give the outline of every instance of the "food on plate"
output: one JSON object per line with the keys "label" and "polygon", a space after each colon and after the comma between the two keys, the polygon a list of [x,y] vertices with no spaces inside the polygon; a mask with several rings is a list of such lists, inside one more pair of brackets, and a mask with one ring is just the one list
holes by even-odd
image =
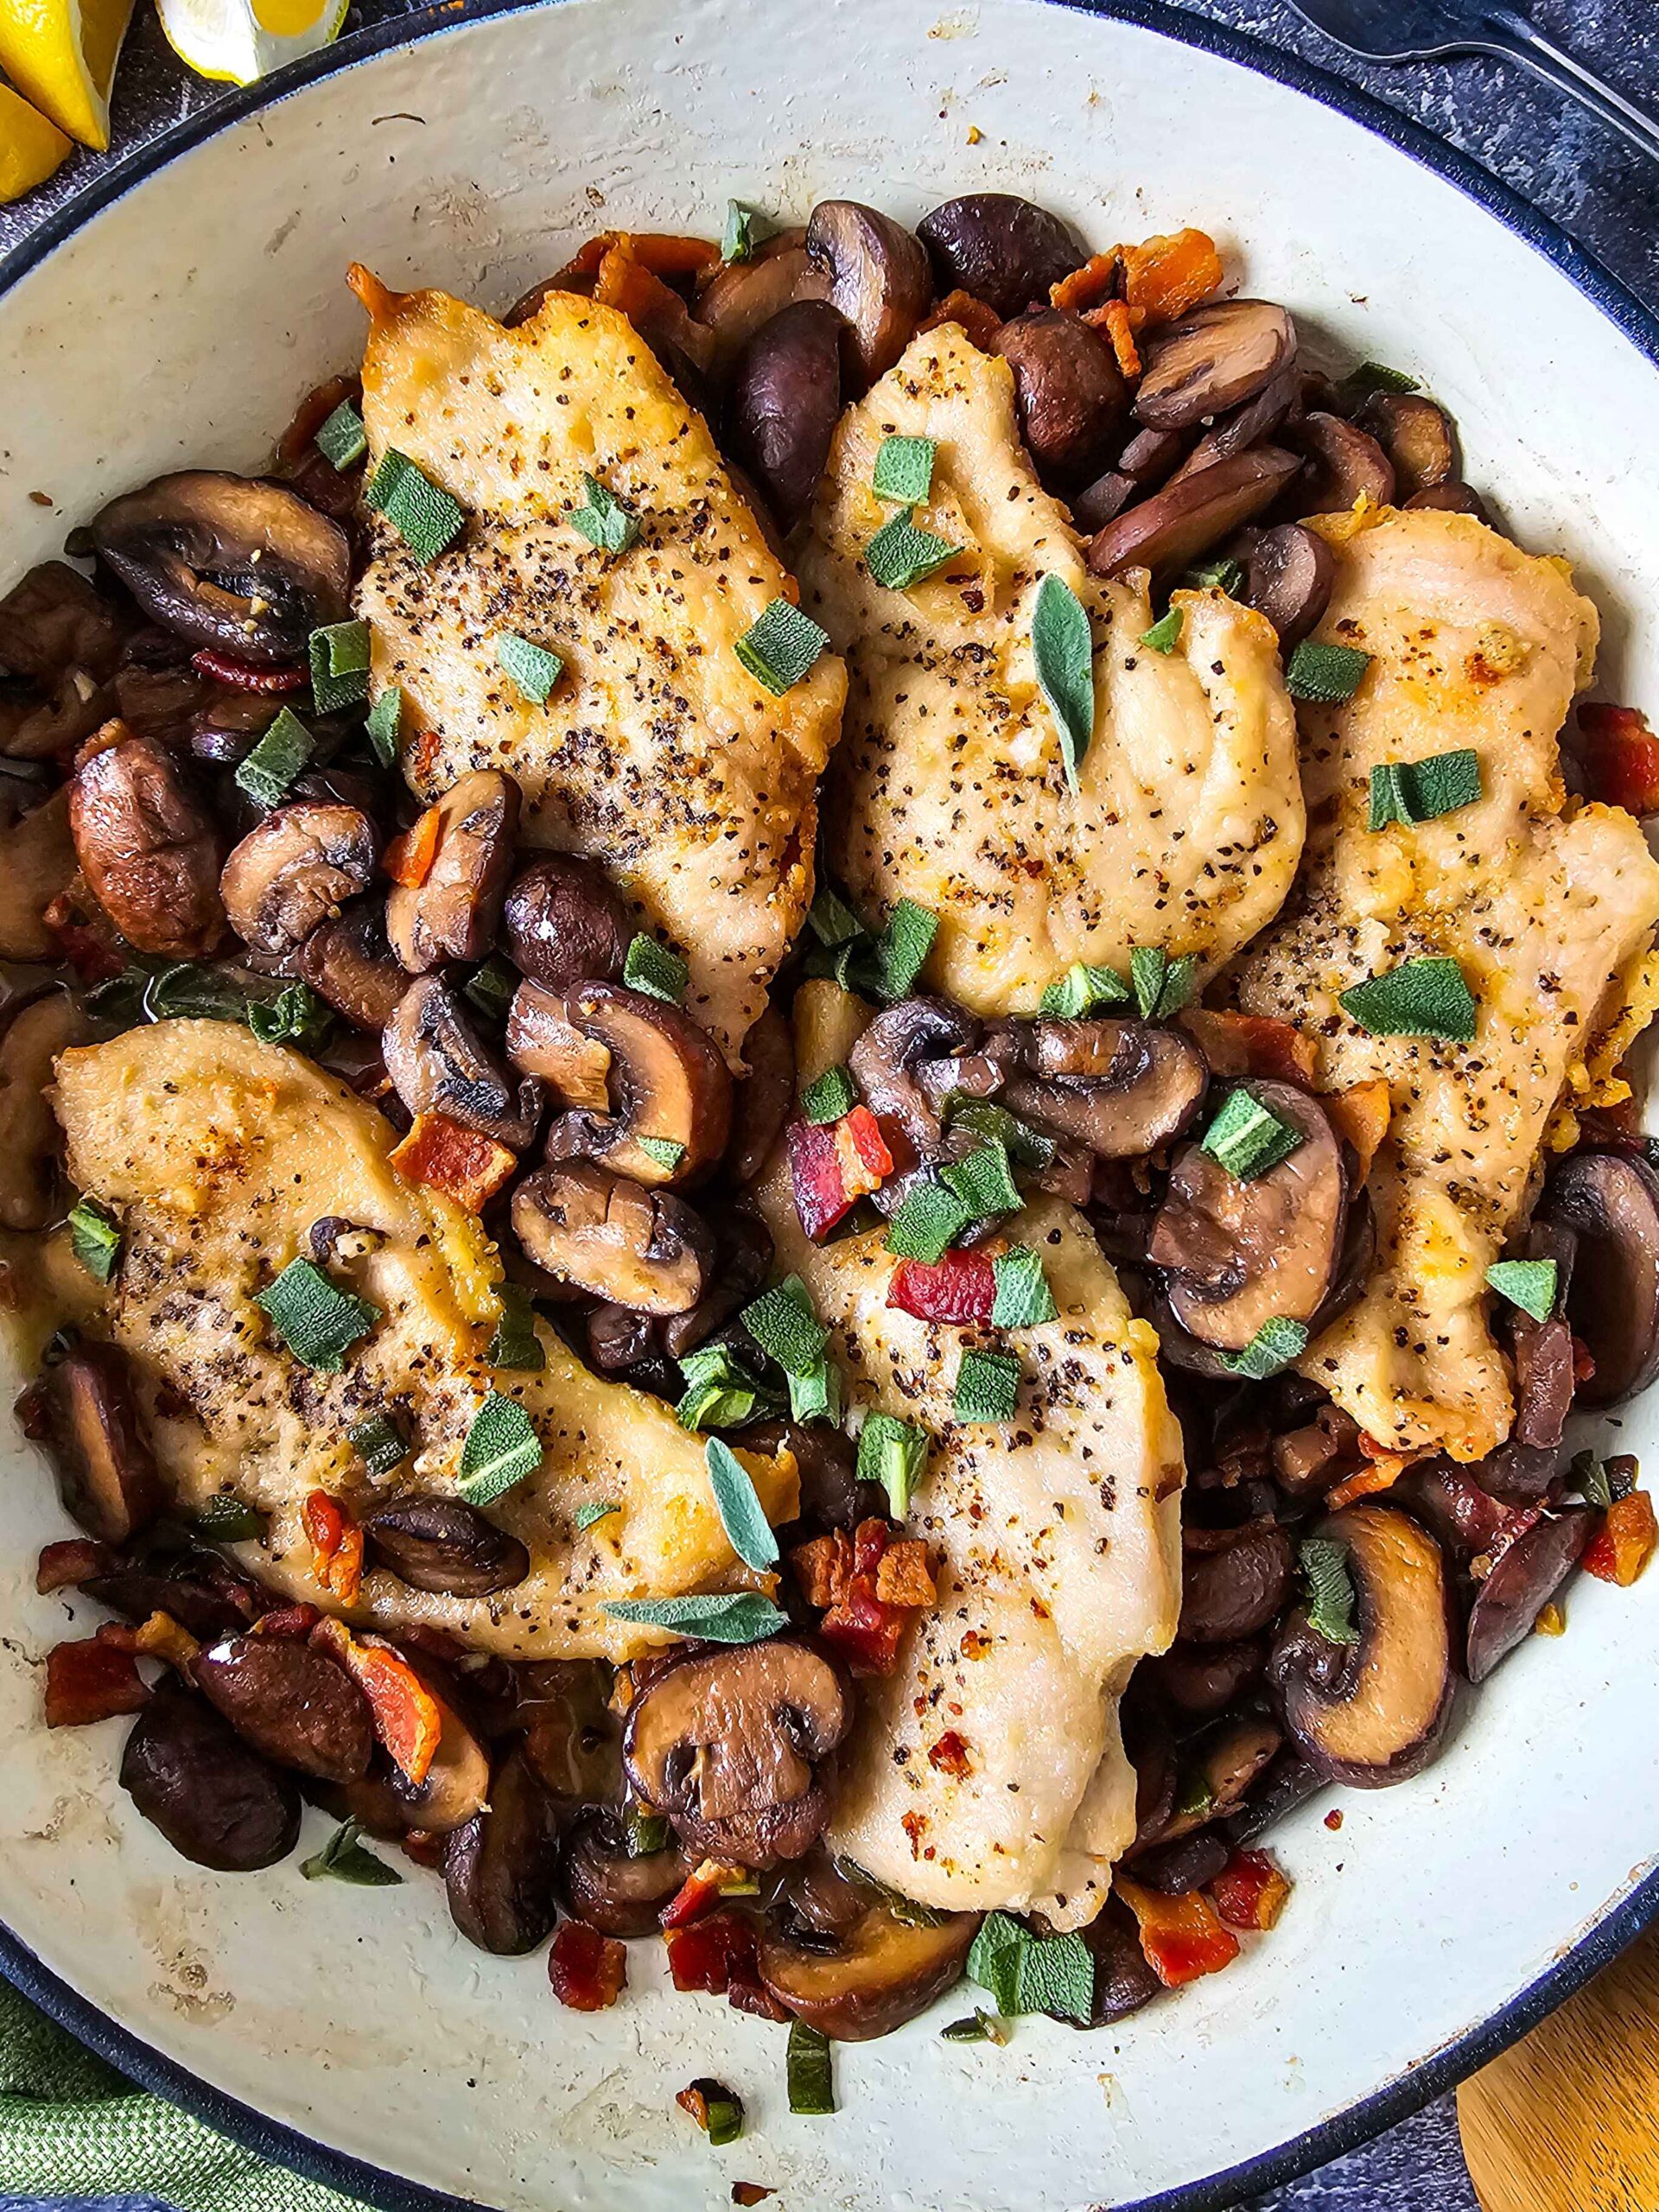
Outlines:
{"label": "food on plate", "polygon": [[[1633,1584],[1659,1541],[1640,1468],[1586,1424],[1659,1374],[1659,1192],[1628,1060],[1659,996],[1659,879],[1637,817],[1659,811],[1659,743],[1635,708],[1588,704],[1599,623],[1559,556],[1512,542],[1466,483],[1451,418],[1395,369],[1311,359],[1287,309],[1241,291],[1197,229],[1089,253],[1064,221],[1021,197],[977,193],[905,224],[842,200],[780,231],[734,203],[721,237],[608,231],[587,240],[505,317],[352,272],[372,324],[365,359],[303,399],[264,476],[191,467],[119,494],[70,543],[0,598],[0,949],[16,973],[0,1025],[0,1286],[34,1379],[17,1406],[67,1516],[35,1570],[74,1624],[44,1656],[45,1725],[127,1724],[118,1776],[136,1818],[207,1869],[385,1886],[431,1870],[466,1940],[501,1958],[545,1948],[552,1994],[575,2011],[630,2002],[626,1944],[660,1934],[672,1983],[787,2025],[791,2107],[834,2110],[833,2044],[896,2031],[965,1977],[977,1994],[945,2036],[1003,2043],[1020,2014],[1102,2027],[1243,1957],[1294,1897],[1273,1832],[1319,1791],[1406,1782],[1454,1739],[1461,1694],[1561,1619],[1568,1576]],[[715,2143],[744,2129],[743,2098],[702,2076],[678,2100]]]}

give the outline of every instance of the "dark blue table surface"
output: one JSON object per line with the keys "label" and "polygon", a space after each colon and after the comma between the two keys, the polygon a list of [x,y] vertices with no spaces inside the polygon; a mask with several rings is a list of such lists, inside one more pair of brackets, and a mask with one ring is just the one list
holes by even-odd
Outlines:
{"label": "dark blue table surface", "polygon": [[[1649,305],[1659,308],[1659,169],[1516,67],[1473,59],[1389,70],[1356,64],[1276,0],[1185,0],[1190,11],[1232,24],[1357,81],[1480,161],[1571,232]],[[1454,2109],[1447,2098],[1363,2148],[1248,2208],[1248,2212],[1478,2212],[1459,2153]],[[1533,19],[1630,96],[1659,115],[1659,6],[1637,0],[1531,0]],[[216,98],[215,87],[188,77],[167,48],[147,10],[130,39],[115,101],[115,151],[125,152]],[[0,210],[0,257],[50,209],[72,198],[99,169],[100,157],[79,153],[53,182],[18,207]],[[347,28],[410,13],[416,0],[356,0]],[[0,2209],[22,2202],[0,2196]]]}

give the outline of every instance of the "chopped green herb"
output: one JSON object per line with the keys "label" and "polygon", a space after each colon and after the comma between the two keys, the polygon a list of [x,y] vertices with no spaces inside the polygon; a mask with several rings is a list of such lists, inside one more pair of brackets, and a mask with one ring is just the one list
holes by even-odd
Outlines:
{"label": "chopped green herb", "polygon": [[620,1512],[620,1507],[613,1501],[603,1499],[587,1501],[577,1508],[574,1516],[574,1525],[578,1532],[584,1532],[608,1516]]}
{"label": "chopped green herb", "polygon": [[518,974],[501,956],[493,954],[475,969],[462,986],[463,995],[490,1022],[499,1025],[505,1021],[520,980]]}
{"label": "chopped green herb", "polygon": [[685,1354],[679,1362],[688,1388],[675,1410],[681,1427],[692,1431],[741,1427],[761,1412],[777,1410],[780,1402],[773,1392],[739,1359],[729,1340],[715,1339]]}
{"label": "chopped green herb", "polygon": [[1314,1632],[1331,1643],[1350,1645],[1360,1640],[1355,1619],[1356,1595],[1347,1561],[1347,1547],[1334,1538],[1307,1537],[1299,1545],[1299,1560],[1309,1592],[1308,1621]]}
{"label": "chopped green herb", "polygon": [[391,1472],[407,1457],[411,1446],[386,1415],[377,1414],[350,1427],[348,1433],[354,1450],[370,1476],[379,1477]]}
{"label": "chopped green herb", "polygon": [[1093,2012],[1094,1960],[1079,1936],[1070,1934],[1037,1937],[1007,1914],[993,1911],[982,1923],[967,1957],[966,1975],[990,1993],[999,2013],[1007,2017],[1037,2012],[1087,2024]]}
{"label": "chopped green herb", "polygon": [[739,1319],[764,1351],[791,1375],[806,1375],[822,1358],[830,1333],[816,1317],[808,1292],[798,1275],[791,1274],[743,1309]]}
{"label": "chopped green herb", "polygon": [[734,200],[728,200],[721,238],[721,254],[722,261],[728,264],[751,260],[755,246],[769,234],[770,226],[758,211]]}
{"label": "chopped green herb", "polygon": [[877,1484],[886,1491],[893,1518],[905,1519],[916,1487],[925,1471],[929,1440],[925,1430],[877,1411],[868,1414],[858,1437],[856,1478]]}
{"label": "chopped green herb", "polygon": [[941,1171],[941,1180],[969,1209],[972,1219],[1018,1210],[1022,1199],[1013,1179],[1008,1156],[1001,1144],[994,1141],[978,1147],[963,1160],[947,1166]]}
{"label": "chopped green herb", "polygon": [[735,643],[734,650],[744,668],[776,696],[785,696],[810,671],[830,644],[828,633],[793,603],[781,596],[773,599],[752,626]]}
{"label": "chopped green herb", "polygon": [[1285,670],[1286,688],[1294,699],[1319,703],[1342,703],[1351,699],[1370,664],[1372,656],[1357,649],[1305,639],[1295,646]]}
{"label": "chopped green herb", "polygon": [[1019,1955],[1032,1940],[1028,1931],[1006,1913],[994,1911],[986,1916],[975,1937],[965,1964],[966,1977],[990,1993],[1000,2013],[1011,2015],[1018,2009]]}
{"label": "chopped green herb", "polygon": [[971,1209],[951,1190],[931,1176],[913,1185],[888,1224],[886,1249],[897,1256],[934,1265],[974,1217]]}
{"label": "chopped green herb", "polygon": [[238,788],[257,804],[270,810],[280,804],[289,788],[310,761],[315,746],[313,734],[289,709],[283,707],[235,772],[234,779]]}
{"label": "chopped green herb", "polygon": [[836,2110],[830,2042],[822,2032],[798,2018],[791,2022],[788,2036],[786,2066],[789,2107],[791,2113],[804,2115],[830,2115]]}
{"label": "chopped green herb", "polygon": [[396,765],[403,708],[403,694],[400,687],[392,684],[382,690],[365,719],[365,731],[376,757],[383,766],[389,767]]}
{"label": "chopped green herb", "polygon": [[465,525],[465,512],[449,493],[432,483],[413,461],[395,448],[388,448],[363,495],[367,507],[384,517],[423,566],[437,557],[458,536]]}
{"label": "chopped green herb", "polygon": [[1488,1287],[1541,1324],[1549,1319],[1554,1309],[1558,1294],[1558,1263],[1553,1259],[1501,1261],[1488,1267],[1485,1278]]}
{"label": "chopped green herb", "polygon": [[882,997],[894,1002],[909,995],[931,952],[939,925],[938,914],[909,898],[901,898],[896,904],[878,948],[879,976],[876,988]]}
{"label": "chopped green herb", "polygon": [[123,1233],[114,1217],[95,1198],[82,1195],[67,1218],[73,1255],[81,1267],[99,1282],[106,1283],[111,1279],[119,1258]]}
{"label": "chopped green herb", "polygon": [[946,1103],[946,1119],[950,1129],[965,1128],[989,1141],[1001,1143],[1014,1166],[1038,1170],[1052,1162],[1056,1150],[1055,1141],[1029,1126],[995,1102],[952,1094]]}
{"label": "chopped green herb", "polygon": [[866,935],[858,917],[826,881],[819,880],[807,915],[808,925],[823,946],[835,948],[851,942]]}
{"label": "chopped green herb", "polygon": [[858,1091],[845,1065],[839,1065],[830,1067],[807,1086],[802,1096],[802,1108],[806,1119],[817,1125],[836,1122],[858,1103]]}
{"label": "chopped green herb", "polygon": [[573,526],[592,543],[613,556],[626,551],[639,537],[639,525],[637,517],[592,474],[583,471],[582,480],[587,497],[585,505],[570,512],[569,518]]}
{"label": "chopped green herb", "polygon": [[1001,2046],[1007,2045],[1011,2037],[1007,2024],[997,2016],[977,2007],[972,2015],[949,2024],[940,2031],[942,2039],[962,2044],[988,2042]]}
{"label": "chopped green herb", "polygon": [[718,1515],[732,1549],[744,1563],[758,1572],[777,1565],[779,1556],[775,1535],[761,1507],[752,1478],[728,1446],[718,1438],[710,1437],[705,1448],[705,1462]]}
{"label": "chopped green herb", "polygon": [[308,645],[313,702],[319,715],[341,711],[367,701],[369,687],[370,637],[368,623],[358,620],[328,626],[312,632]]}
{"label": "chopped green herb", "polygon": [[1376,765],[1370,771],[1368,828],[1375,833],[1395,823],[1412,828],[1479,801],[1483,789],[1479,755],[1471,748],[1462,748],[1414,762]]}
{"label": "chopped green herb", "polygon": [[1153,947],[1134,947],[1130,953],[1131,987],[1137,1008],[1143,1020],[1166,1020],[1187,1002],[1194,989],[1197,963],[1195,955],[1183,955],[1172,961],[1165,950]]}
{"label": "chopped green herb", "polygon": [[340,1288],[312,1262],[299,1257],[289,1263],[254,1302],[266,1313],[274,1332],[298,1361],[320,1373],[341,1372],[346,1351],[362,1338],[382,1317],[381,1309]]}
{"label": "chopped green herb", "polygon": [[300,1871],[307,1880],[327,1878],[361,1886],[391,1886],[402,1885],[402,1875],[367,1849],[358,1840],[361,1832],[355,1820],[343,1821],[319,1852],[302,1862]]}
{"label": "chopped green herb", "polygon": [[1184,609],[1172,607],[1147,631],[1141,634],[1139,641],[1142,645],[1166,656],[1172,654],[1181,638],[1185,624]]}
{"label": "chopped green herb", "polygon": [[1039,1009],[1043,1014],[1071,1019],[1081,1018],[1102,1006],[1120,1006],[1130,1003],[1131,991],[1122,977],[1108,967],[1075,963],[1058,982],[1047,987],[1041,998]]}
{"label": "chopped green herb", "polygon": [[1222,1364],[1232,1374],[1249,1380],[1266,1380],[1282,1370],[1306,1349],[1309,1331],[1302,1325],[1286,1317],[1274,1316],[1263,1322],[1249,1345],[1236,1353],[1223,1352],[1218,1355]]}
{"label": "chopped green herb", "polygon": [[992,1262],[995,1291],[989,1324],[995,1328],[1014,1328],[1038,1325],[1057,1319],[1058,1311],[1046,1274],[1040,1254],[1033,1248],[1016,1244]]}
{"label": "chopped green herb", "polygon": [[864,560],[868,572],[880,586],[905,592],[958,556],[963,549],[912,523],[912,509],[907,505],[888,518],[866,546]]}
{"label": "chopped green herb", "polygon": [[1215,1805],[1215,1793],[1203,1773],[1197,1767],[1187,1767],[1179,1773],[1173,1809],[1175,1815],[1184,1817],[1207,1815]]}
{"label": "chopped green herb", "polygon": [[791,1373],[788,1376],[791,1420],[803,1426],[819,1420],[838,1424],[842,1409],[842,1381],[839,1369],[827,1358],[822,1358],[803,1374]]}
{"label": "chopped green herb", "polygon": [[1046,575],[1039,585],[1034,605],[1032,638],[1033,661],[1039,685],[1055,721],[1067,785],[1076,793],[1080,765],[1092,740],[1095,715],[1095,689],[1092,638],[1088,613],[1069,586],[1058,575]]}
{"label": "chopped green herb", "polygon": [[883,437],[874,467],[873,487],[877,498],[912,507],[928,499],[937,454],[937,442],[931,437],[889,435]]}
{"label": "chopped green herb", "polygon": [[343,473],[365,458],[368,449],[365,424],[357,409],[349,399],[341,401],[315,433],[314,443],[337,472]]}
{"label": "chopped green herb", "polygon": [[1246,582],[1245,565],[1236,558],[1218,556],[1192,564],[1185,573],[1181,582],[1189,588],[1217,589],[1230,598],[1237,598]]}
{"label": "chopped green herb", "polygon": [[1611,1506],[1613,1497],[1607,1467],[1587,1449],[1574,1454],[1567,1470],[1569,1479],[1578,1489],[1587,1503],[1604,1508]]}
{"label": "chopped green herb", "polygon": [[1243,1084],[1230,1091],[1201,1141],[1201,1147],[1239,1182],[1255,1179],[1289,1158],[1305,1141],[1301,1132],[1276,1116]]}
{"label": "chopped green herb", "polygon": [[544,705],[564,666],[562,656],[510,631],[497,635],[495,647],[497,663],[523,696],[534,704]]}
{"label": "chopped green herb", "polygon": [[603,1609],[607,1615],[625,1621],[672,1629],[686,1637],[741,1645],[762,1640],[787,1625],[788,1617],[768,1599],[753,1591],[720,1595],[688,1596],[658,1599],[625,1599],[604,1601]]}
{"label": "chopped green herb", "polygon": [[462,1447],[457,1491],[467,1502],[481,1507],[494,1502],[541,1466],[543,1445],[528,1413],[519,1402],[492,1390],[474,1415]]}
{"label": "chopped green herb", "polygon": [[521,1287],[504,1279],[494,1285],[499,1311],[486,1357],[488,1363],[494,1370],[527,1372],[542,1370],[545,1365],[545,1351],[536,1332],[534,1311],[531,1298]]}
{"label": "chopped green herb", "polygon": [[207,1500],[194,1516],[194,1525],[199,1533],[212,1542],[230,1542],[257,1540],[264,1535],[267,1526],[267,1516],[232,1495],[222,1492]]}
{"label": "chopped green herb", "polygon": [[297,982],[285,987],[272,1001],[248,1003],[245,1018],[253,1034],[264,1043],[320,1044],[333,1026],[333,1010],[306,983]]}
{"label": "chopped green herb", "polygon": [[142,1013],[151,1021],[179,1017],[245,1021],[248,1005],[240,987],[224,970],[210,966],[189,963],[176,963],[148,977],[143,991]]}
{"label": "chopped green herb", "polygon": [[636,1140],[639,1148],[656,1164],[671,1174],[677,1169],[685,1155],[685,1146],[677,1141],[656,1137],[642,1136]]}
{"label": "chopped green herb", "polygon": [[693,2082],[676,2101],[690,2112],[707,2135],[711,2145],[721,2145],[737,2140],[743,2133],[744,2108],[737,2094],[716,2081],[704,2077]]}
{"label": "chopped green herb", "polygon": [[1379,393],[1400,394],[1418,391],[1421,387],[1419,380],[1404,372],[1381,363],[1368,361],[1361,363],[1343,379],[1339,390],[1339,401],[1343,411],[1351,411],[1365,399]]}
{"label": "chopped green herb", "polygon": [[[655,1855],[666,1848],[670,1840],[670,1827],[665,1816],[645,1812],[637,1805],[629,1805],[624,1818],[625,1852],[629,1858],[637,1859]],[[615,1511],[615,1507],[607,1505],[604,1510]]]}
{"label": "chopped green herb", "polygon": [[642,933],[635,935],[629,946],[624,963],[623,981],[629,987],[668,1003],[683,1004],[689,980],[689,967],[683,957],[658,940]]}
{"label": "chopped green herb", "polygon": [[1357,1026],[1377,1036],[1423,1036],[1468,1042],[1476,1035],[1477,1007],[1458,962],[1450,957],[1426,957],[1408,960],[1340,994],[1338,1002]]}
{"label": "chopped green herb", "polygon": [[1012,1420],[1017,1408],[1021,1372],[1020,1362],[1014,1355],[969,1348],[963,1352],[956,1381],[953,1402],[953,1419],[962,1425],[995,1425]]}

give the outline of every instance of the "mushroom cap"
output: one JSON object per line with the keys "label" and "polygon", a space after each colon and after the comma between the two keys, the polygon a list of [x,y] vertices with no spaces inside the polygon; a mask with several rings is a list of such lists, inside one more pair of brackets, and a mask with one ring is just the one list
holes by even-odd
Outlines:
{"label": "mushroom cap", "polygon": [[439,832],[430,866],[419,885],[394,884],[387,899],[386,921],[389,938],[400,961],[410,972],[421,975],[446,962],[481,960],[494,945],[512,860],[521,807],[520,787],[512,777],[498,770],[479,770],[464,776],[435,803]]}
{"label": "mushroom cap", "polygon": [[537,1170],[519,1182],[511,1202],[512,1227],[527,1256],[556,1279],[609,1303],[643,1314],[683,1314],[695,1307],[702,1296],[716,1262],[715,1235],[694,1209],[670,1192],[652,1192],[593,1162],[569,1160]]}
{"label": "mushroom cap", "polygon": [[410,984],[383,1033],[383,1050],[387,1072],[410,1115],[438,1111],[518,1152],[529,1147],[540,1119],[543,1088],[531,1077],[515,1080],[480,1041],[457,995],[436,976],[425,976]]}
{"label": "mushroom cap", "polygon": [[292,952],[324,922],[338,918],[343,903],[367,887],[378,856],[379,839],[371,818],[353,806],[301,801],[275,809],[232,849],[220,876],[220,893],[231,925],[248,945],[270,956]]}
{"label": "mushroom cap", "polygon": [[1208,1085],[1208,1066],[1196,1042],[1184,1031],[1148,1024],[1103,1018],[1075,1020],[1046,1020],[1017,1026],[1023,1072],[1006,1084],[1001,1099],[1010,1111],[1047,1133],[1079,1143],[1102,1159],[1138,1158],[1177,1138],[1195,1117]]}
{"label": "mushroom cap", "polygon": [[981,1921],[977,1914],[927,1915],[924,1924],[899,1916],[886,1902],[874,1901],[836,1948],[826,1951],[820,1942],[809,1946],[768,1929],[760,1940],[756,1960],[762,1980],[770,1993],[798,2018],[837,2041],[874,2039],[912,2018],[959,1977]]}
{"label": "mushroom cap", "polygon": [[1567,1287],[1567,1318],[1595,1360],[1595,1374],[1577,1389],[1579,1404],[1600,1408],[1620,1403],[1647,1387],[1659,1372],[1659,1172],[1637,1154],[1579,1154],[1559,1167],[1551,1178],[1539,1211],[1540,1219],[1573,1231],[1578,1251]]}
{"label": "mushroom cap", "polygon": [[187,779],[186,771],[156,739],[133,734],[118,721],[99,734],[111,740],[83,759],[70,785],[70,823],[78,862],[90,888],[123,936],[139,950],[188,959],[209,954],[223,937],[226,918],[219,888],[224,850],[216,825]]}
{"label": "mushroom cap", "polygon": [[805,236],[805,248],[813,263],[828,274],[830,300],[849,325],[846,348],[857,385],[861,391],[892,367],[909,343],[933,299],[932,277],[927,255],[916,236],[890,217],[866,205],[849,200],[821,200],[810,212]]}

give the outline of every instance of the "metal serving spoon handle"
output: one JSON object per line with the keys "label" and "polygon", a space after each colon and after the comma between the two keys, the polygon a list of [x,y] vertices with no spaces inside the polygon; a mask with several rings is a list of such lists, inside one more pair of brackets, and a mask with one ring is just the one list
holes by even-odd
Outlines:
{"label": "metal serving spoon handle", "polygon": [[1620,133],[1639,150],[1659,161],[1659,124],[1569,54],[1560,49],[1523,17],[1504,6],[1488,6],[1483,12],[1498,48]]}

